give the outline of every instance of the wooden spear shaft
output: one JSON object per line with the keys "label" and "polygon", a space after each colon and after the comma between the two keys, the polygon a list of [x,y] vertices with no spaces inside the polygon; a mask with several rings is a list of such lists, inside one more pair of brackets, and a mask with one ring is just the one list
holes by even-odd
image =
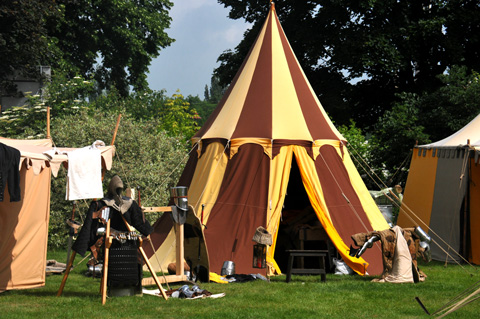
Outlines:
{"label": "wooden spear shaft", "polygon": [[121,114],[119,114],[117,120],[116,126],[114,132],[111,143],[111,145],[115,145],[114,144],[118,130],[120,122],[121,116]]}

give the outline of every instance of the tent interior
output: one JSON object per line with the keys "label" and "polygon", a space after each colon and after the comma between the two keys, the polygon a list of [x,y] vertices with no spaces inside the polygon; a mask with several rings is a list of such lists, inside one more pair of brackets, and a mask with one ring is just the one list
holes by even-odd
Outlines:
{"label": "tent interior", "polygon": [[[303,249],[310,250],[329,250],[327,261],[325,259],[327,272],[333,268],[331,257],[336,255],[336,250],[315,213],[303,184],[298,166],[294,157],[293,159],[288,184],[279,227],[277,237],[276,247],[274,255],[275,260],[282,271],[287,269],[288,257],[286,250],[295,249],[299,250]],[[295,262],[300,264],[296,267],[317,268],[319,263],[317,259],[310,258],[305,260],[300,259]]]}

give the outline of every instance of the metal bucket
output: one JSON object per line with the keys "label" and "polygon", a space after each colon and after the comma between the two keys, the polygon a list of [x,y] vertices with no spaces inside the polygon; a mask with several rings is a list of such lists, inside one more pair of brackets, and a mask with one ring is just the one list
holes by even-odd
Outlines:
{"label": "metal bucket", "polygon": [[230,275],[234,275],[235,273],[235,265],[233,261],[225,261],[222,267],[221,271],[221,275],[223,276]]}

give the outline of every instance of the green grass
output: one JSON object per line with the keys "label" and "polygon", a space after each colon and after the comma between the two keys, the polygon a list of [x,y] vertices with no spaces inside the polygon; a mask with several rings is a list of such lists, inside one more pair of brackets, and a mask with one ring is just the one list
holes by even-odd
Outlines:
{"label": "green grass", "polygon": [[[0,294],[0,318],[33,318],[37,319],[66,318],[196,318],[326,318],[429,318],[414,299],[418,296],[430,312],[436,311],[459,294],[479,281],[479,267],[473,268],[466,266],[449,265],[445,267],[440,263],[433,262],[419,265],[428,277],[425,282],[416,284],[390,284],[369,282],[373,277],[327,275],[327,281],[322,283],[319,276],[293,276],[290,283],[285,283],[285,276],[273,277],[271,282],[257,281],[246,283],[216,284],[218,283],[200,284],[201,288],[206,289],[213,293],[226,293],[225,297],[218,299],[183,300],[171,298],[167,301],[160,297],[145,295],[141,297],[109,297],[103,307],[99,291],[100,279],[93,279],[82,275],[86,270],[85,262],[73,269],[66,284],[62,297],[55,297],[64,275],[52,275],[47,277],[45,287],[35,289],[8,291]],[[447,316],[447,318],[479,318],[480,301],[478,300]],[[64,262],[66,252],[48,252],[48,258]],[[170,284],[170,288],[178,288],[181,284]],[[81,258],[77,257],[75,261],[79,262]]]}

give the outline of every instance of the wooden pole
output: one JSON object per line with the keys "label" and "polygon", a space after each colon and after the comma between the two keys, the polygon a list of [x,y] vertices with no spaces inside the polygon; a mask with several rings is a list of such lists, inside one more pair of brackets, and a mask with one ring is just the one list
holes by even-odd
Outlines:
{"label": "wooden pole", "polygon": [[49,140],[51,136],[50,135],[50,107],[47,107],[47,137]]}
{"label": "wooden pole", "polygon": [[184,275],[184,225],[182,224],[175,223],[176,237],[176,274],[177,276]]}
{"label": "wooden pole", "polygon": [[106,229],[105,241],[104,258],[103,273],[101,285],[102,303],[103,306],[106,303],[107,287],[108,267],[109,259],[109,249],[111,245],[112,241],[112,239],[110,235],[110,221],[111,223],[110,217],[107,222]]}
{"label": "wooden pole", "polygon": [[[139,245],[138,249],[140,252],[152,276],[160,292],[165,300],[168,300],[168,297],[163,289],[161,284],[156,274],[154,269],[149,261],[147,256],[142,246],[143,241],[140,237],[139,240]],[[127,228],[130,232],[134,231],[134,228],[128,223],[123,215],[122,214],[122,218]]]}
{"label": "wooden pole", "polygon": [[168,297],[163,289],[161,284],[157,276],[156,275],[155,271],[148,259],[144,250],[143,251],[142,242],[141,240],[138,248],[147,266],[150,271],[153,278],[162,295],[165,300],[168,300]]}
{"label": "wooden pole", "polygon": [[59,289],[57,293],[57,296],[61,296],[64,288],[71,269],[76,255],[76,253],[74,250],[73,252],[68,263],[64,276]]}
{"label": "wooden pole", "polygon": [[117,120],[116,126],[114,132],[111,143],[111,145],[115,145],[114,144],[118,130],[120,122],[121,116],[121,114],[119,114]]}

